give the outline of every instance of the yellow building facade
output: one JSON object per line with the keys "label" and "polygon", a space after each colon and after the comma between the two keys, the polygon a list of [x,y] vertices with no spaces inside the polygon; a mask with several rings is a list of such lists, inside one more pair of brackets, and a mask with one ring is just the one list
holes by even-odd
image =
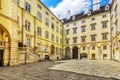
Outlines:
{"label": "yellow building facade", "polygon": [[49,59],[52,60],[62,59],[62,46],[63,46],[62,42],[63,36],[62,32],[63,26],[61,22],[43,3],[38,0],[0,0],[0,64],[1,66],[5,66],[10,65],[10,66],[15,65],[41,60]]}
{"label": "yellow building facade", "polygon": [[118,0],[112,0],[111,11],[111,32],[112,46],[112,56],[113,60],[117,60],[120,61],[120,14],[119,16],[120,10],[120,1]]}
{"label": "yellow building facade", "polygon": [[67,16],[69,17],[65,19],[63,19],[64,27],[66,31],[66,45],[64,47],[64,52],[65,58],[70,59],[89,59],[96,60],[94,59],[101,60],[107,60],[111,59],[111,55],[110,50],[111,50],[110,45],[111,47],[110,34],[110,5],[105,5],[107,6],[100,7],[100,9],[96,11],[88,11],[88,13],[86,14],[83,13],[71,16]]}

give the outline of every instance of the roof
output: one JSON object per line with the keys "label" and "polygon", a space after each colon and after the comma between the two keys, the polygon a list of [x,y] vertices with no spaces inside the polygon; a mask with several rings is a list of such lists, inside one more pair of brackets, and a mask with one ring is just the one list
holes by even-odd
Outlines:
{"label": "roof", "polygon": [[91,10],[87,13],[89,14],[86,14],[82,13],[71,16],[70,19],[67,19],[65,18],[61,20],[63,23],[67,23],[70,22],[84,18],[97,14],[101,14],[99,13],[110,11],[111,6],[109,5],[111,4],[100,7],[100,9],[96,11]]}

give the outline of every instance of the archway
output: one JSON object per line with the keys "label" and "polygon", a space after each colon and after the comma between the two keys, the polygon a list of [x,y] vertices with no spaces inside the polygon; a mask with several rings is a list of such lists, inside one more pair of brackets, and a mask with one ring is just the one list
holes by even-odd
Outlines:
{"label": "archway", "polygon": [[87,53],[84,53],[80,54],[80,59],[87,59],[88,57]]}
{"label": "archway", "polygon": [[70,59],[70,47],[66,47],[65,54],[65,59]]}
{"label": "archway", "polygon": [[51,45],[51,54],[54,54],[55,52],[55,46],[53,45]]}
{"label": "archway", "polygon": [[78,47],[76,46],[74,46],[72,50],[73,55],[73,59],[78,59]]}
{"label": "archway", "polygon": [[4,64],[4,60],[6,62],[10,62],[7,60],[3,58],[6,57],[9,59],[10,56],[8,56],[9,52],[8,48],[9,49],[8,47],[10,47],[10,43],[9,45],[10,39],[11,41],[10,35],[8,31],[4,26],[0,24],[0,66],[3,66],[7,64],[8,66],[8,63]]}

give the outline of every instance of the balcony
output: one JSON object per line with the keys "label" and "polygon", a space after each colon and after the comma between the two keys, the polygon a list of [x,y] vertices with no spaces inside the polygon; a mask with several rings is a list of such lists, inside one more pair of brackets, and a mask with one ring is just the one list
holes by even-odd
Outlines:
{"label": "balcony", "polygon": [[0,42],[0,47],[5,47],[5,42],[1,41]]}

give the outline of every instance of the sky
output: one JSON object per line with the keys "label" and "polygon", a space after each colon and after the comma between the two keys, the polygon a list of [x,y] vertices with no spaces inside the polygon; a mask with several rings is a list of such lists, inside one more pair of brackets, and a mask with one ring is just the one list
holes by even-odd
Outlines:
{"label": "sky", "polygon": [[[89,4],[89,9],[93,9],[92,8],[93,3],[92,5],[93,1],[94,0],[41,0],[41,2],[43,2],[54,14],[58,17],[59,14],[60,18],[61,19],[62,19],[66,17],[67,15],[67,11],[70,10],[71,11],[71,15],[79,14],[80,13],[84,11],[84,5],[85,3]],[[100,6],[103,6],[109,4],[111,0],[101,0],[100,2]]]}

